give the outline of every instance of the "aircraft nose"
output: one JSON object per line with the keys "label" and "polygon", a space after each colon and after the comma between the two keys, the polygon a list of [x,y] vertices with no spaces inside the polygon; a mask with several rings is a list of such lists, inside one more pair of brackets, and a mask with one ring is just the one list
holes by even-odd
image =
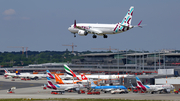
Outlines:
{"label": "aircraft nose", "polygon": [[70,32],[71,28],[71,27],[69,27],[68,29]]}

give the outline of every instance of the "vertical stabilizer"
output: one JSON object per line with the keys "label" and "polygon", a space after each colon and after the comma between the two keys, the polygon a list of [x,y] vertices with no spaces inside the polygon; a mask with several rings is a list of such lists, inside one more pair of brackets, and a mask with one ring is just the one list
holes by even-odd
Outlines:
{"label": "vertical stabilizer", "polygon": [[55,78],[48,69],[47,71],[46,69],[46,71],[48,75],[51,79],[55,79]]}
{"label": "vertical stabilizer", "polygon": [[20,75],[20,73],[16,68],[15,71],[16,75]]}
{"label": "vertical stabilizer", "polygon": [[142,89],[140,90],[146,91],[147,89],[145,88],[149,86],[144,86],[138,77],[136,77],[137,87],[140,88]]}
{"label": "vertical stabilizer", "polygon": [[71,76],[73,77],[77,77],[78,80],[80,80],[72,70],[65,64],[64,63],[64,68],[66,73]]}
{"label": "vertical stabilizer", "polygon": [[5,70],[4,68],[5,73],[10,73],[7,69],[6,67]]}
{"label": "vertical stabilizer", "polygon": [[116,27],[114,29],[115,32],[121,31],[125,31],[129,30],[132,26],[131,24],[132,18],[134,8],[135,7],[131,6],[127,13],[121,22],[117,23]]}
{"label": "vertical stabilizer", "polygon": [[55,73],[55,77],[56,83],[60,84],[64,84],[64,83],[60,77],[56,74]]}
{"label": "vertical stabilizer", "polygon": [[91,87],[96,87],[98,85],[94,84],[94,83],[91,79]]}
{"label": "vertical stabilizer", "polygon": [[52,82],[50,78],[48,77],[46,77],[47,79],[48,86],[51,87],[51,88],[56,90],[57,88]]}
{"label": "vertical stabilizer", "polygon": [[134,8],[135,7],[131,6],[126,15],[123,19],[121,23],[121,25],[128,26],[132,25],[131,24],[132,18]]}
{"label": "vertical stabilizer", "polygon": [[81,79],[84,80],[88,80],[88,78],[83,74],[81,74]]}
{"label": "vertical stabilizer", "polygon": [[136,78],[137,86],[141,87],[143,85],[139,78],[137,76]]}

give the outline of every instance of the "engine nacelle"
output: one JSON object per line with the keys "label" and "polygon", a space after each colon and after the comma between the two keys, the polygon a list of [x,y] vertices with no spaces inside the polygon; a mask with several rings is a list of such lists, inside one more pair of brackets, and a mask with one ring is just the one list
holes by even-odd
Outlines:
{"label": "engine nacelle", "polygon": [[79,30],[78,33],[78,35],[83,36],[85,36],[89,33],[83,30]]}

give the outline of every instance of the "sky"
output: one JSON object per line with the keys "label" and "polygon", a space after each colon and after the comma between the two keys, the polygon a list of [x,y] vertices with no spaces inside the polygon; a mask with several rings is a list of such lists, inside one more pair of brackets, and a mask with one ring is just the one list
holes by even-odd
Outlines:
{"label": "sky", "polygon": [[[21,46],[22,47],[28,47],[28,50],[33,51],[64,51],[67,49],[71,51],[72,47],[62,45],[70,45],[74,44],[78,46],[73,49],[80,52],[89,50],[92,51],[102,51],[100,50],[95,50],[92,48],[103,48],[108,49],[110,46],[112,49],[127,50],[131,49],[133,50],[137,50],[158,51],[164,49],[173,49],[180,50],[180,11],[179,13],[180,5],[180,0],[87,0],[22,0],[0,0],[0,52],[4,52],[6,51],[10,52],[15,51],[17,52],[22,50]],[[95,39],[92,38],[92,34],[88,34],[87,36],[82,36],[76,35],[76,37],[70,32],[68,31],[68,27],[74,23],[74,19],[78,23],[94,23],[115,24],[122,21],[128,10],[130,6],[134,6],[134,10],[131,25],[137,25],[142,19],[143,28],[137,27],[122,33],[117,34],[113,35],[108,35],[108,38],[106,39],[101,36],[99,36]]]}

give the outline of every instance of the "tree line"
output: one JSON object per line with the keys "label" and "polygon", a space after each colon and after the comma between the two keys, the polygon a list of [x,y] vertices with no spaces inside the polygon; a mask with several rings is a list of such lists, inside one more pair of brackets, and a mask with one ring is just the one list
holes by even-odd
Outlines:
{"label": "tree line", "polygon": [[[22,55],[22,51],[18,52],[0,52],[0,65],[1,67],[5,67],[22,66],[28,66],[30,64],[35,64],[50,63],[54,63],[67,62],[71,62],[71,59],[80,59],[83,57],[79,56],[80,54],[97,53],[106,53],[103,51],[99,52],[95,52],[87,51],[79,52],[75,51],[72,55],[72,52],[67,50],[66,48],[66,51],[40,51],[42,52],[36,51],[27,51],[27,55],[26,52],[23,54]],[[111,51],[106,52],[108,53]]]}

